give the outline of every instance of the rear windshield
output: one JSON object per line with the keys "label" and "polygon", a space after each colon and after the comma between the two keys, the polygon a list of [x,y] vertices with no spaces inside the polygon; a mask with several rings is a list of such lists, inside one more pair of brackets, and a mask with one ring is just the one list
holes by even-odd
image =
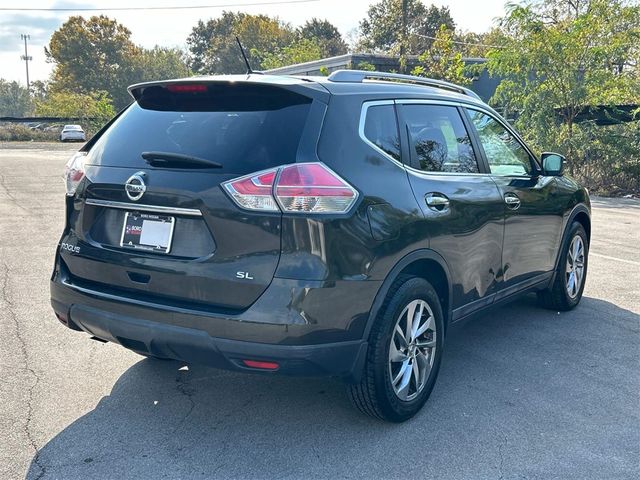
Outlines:
{"label": "rear windshield", "polygon": [[141,168],[150,168],[140,155],[144,152],[168,152],[204,158],[222,164],[224,168],[216,169],[216,173],[245,174],[296,161],[296,155],[301,136],[309,111],[311,99],[279,88],[260,86],[236,86],[223,88],[216,86],[203,93],[170,93],[160,87],[153,87],[127,109],[97,141],[90,150],[87,162],[94,165]]}

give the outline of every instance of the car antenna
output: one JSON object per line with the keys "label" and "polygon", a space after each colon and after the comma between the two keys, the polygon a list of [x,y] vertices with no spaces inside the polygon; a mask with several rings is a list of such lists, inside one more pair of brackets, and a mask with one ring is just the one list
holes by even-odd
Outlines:
{"label": "car antenna", "polygon": [[261,74],[262,72],[252,70],[251,66],[248,59],[244,49],[238,36],[235,36],[236,40],[241,52],[242,56],[247,67],[247,75],[256,73]]}

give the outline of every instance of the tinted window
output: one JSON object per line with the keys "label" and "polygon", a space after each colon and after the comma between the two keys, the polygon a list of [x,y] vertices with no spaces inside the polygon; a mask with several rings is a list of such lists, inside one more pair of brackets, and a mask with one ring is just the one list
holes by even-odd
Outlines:
{"label": "tinted window", "polygon": [[472,148],[470,139],[459,113],[456,107],[433,105],[403,105],[403,113],[406,121],[412,148],[414,152],[418,168],[424,171],[438,172],[478,173],[478,165]]}
{"label": "tinted window", "polygon": [[400,161],[400,145],[397,121],[394,105],[376,105],[370,106],[367,110],[365,122],[364,133],[366,138],[385,152],[397,160]]}
{"label": "tinted window", "polygon": [[212,160],[224,166],[215,173],[245,174],[296,161],[297,150],[310,107],[311,100],[296,94],[286,94],[254,88],[250,91],[231,90],[210,92],[198,102],[193,101],[194,95],[187,95],[189,101],[182,102],[175,96],[163,96],[155,94],[153,98],[142,98],[123,113],[92,147],[87,161],[92,164],[129,167],[149,167],[141,157],[141,153],[147,151],[158,151],[185,154]]}
{"label": "tinted window", "polygon": [[532,168],[530,156],[520,142],[505,128],[501,124],[491,117],[481,112],[474,110],[469,110],[469,114],[476,129],[481,143],[488,161],[491,173],[499,175],[527,175],[531,174]]}

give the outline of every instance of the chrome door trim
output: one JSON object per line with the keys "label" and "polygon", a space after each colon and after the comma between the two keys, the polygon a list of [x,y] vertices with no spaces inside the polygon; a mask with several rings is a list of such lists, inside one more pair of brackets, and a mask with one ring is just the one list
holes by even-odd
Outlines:
{"label": "chrome door trim", "polygon": [[[490,172],[480,172],[476,173],[466,172],[426,172],[412,167],[397,160],[376,145],[367,138],[364,133],[364,129],[368,108],[372,106],[383,105],[408,104],[431,104],[456,107],[475,106],[475,105],[462,102],[458,102],[443,100],[411,99],[399,99],[395,100],[387,100],[365,101],[362,105],[358,129],[359,136],[364,142],[393,163],[411,174],[443,176],[491,176]],[[398,128],[402,127],[398,123]]]}

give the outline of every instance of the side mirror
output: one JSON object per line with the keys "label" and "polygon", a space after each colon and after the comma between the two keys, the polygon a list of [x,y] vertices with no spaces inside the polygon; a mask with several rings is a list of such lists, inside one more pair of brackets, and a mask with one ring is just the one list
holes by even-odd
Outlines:
{"label": "side mirror", "polygon": [[541,157],[543,168],[544,175],[551,176],[560,176],[563,174],[563,170],[565,159],[565,157],[559,154],[550,152],[543,152]]}

